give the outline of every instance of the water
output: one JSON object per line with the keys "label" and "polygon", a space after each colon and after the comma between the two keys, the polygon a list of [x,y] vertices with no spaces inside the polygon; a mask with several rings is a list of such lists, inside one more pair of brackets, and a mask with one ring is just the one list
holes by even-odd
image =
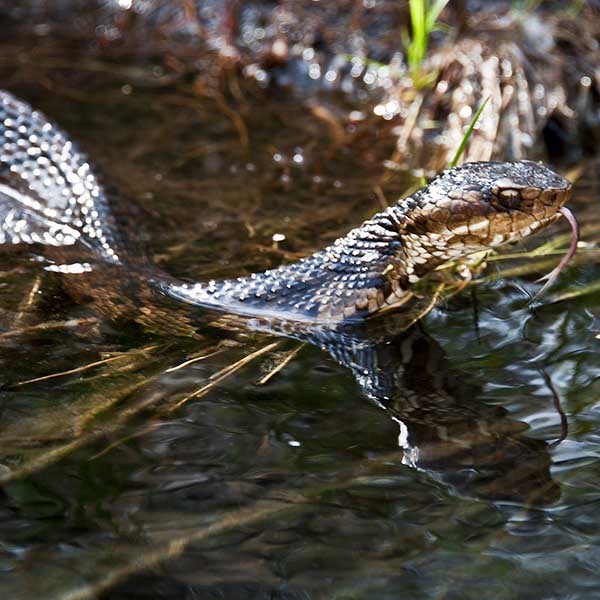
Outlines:
{"label": "water", "polygon": [[[5,598],[378,598],[511,599],[590,598],[599,595],[599,385],[597,292],[532,310],[525,305],[536,274],[478,284],[440,306],[407,335],[388,331],[375,346],[384,376],[393,375],[385,408],[368,398],[354,374],[316,346],[230,326],[202,326],[200,340],[152,334],[129,322],[114,322],[75,302],[57,274],[45,271],[29,250],[4,250],[0,289],[0,358],[2,365],[0,460],[5,483],[0,501],[0,590]],[[316,111],[293,95],[244,96],[236,114],[216,96],[191,98],[189,91],[133,86],[124,74],[71,71],[42,62],[19,71],[3,66],[4,85],[46,111],[76,138],[122,192],[115,207],[124,228],[165,271],[189,279],[221,278],[260,270],[320,248],[412,186],[413,175],[386,171],[381,165],[395,147],[391,131],[374,137],[367,121],[341,145]],[[599,279],[593,251],[597,242],[597,167],[591,166],[578,185],[571,206],[584,227],[580,264],[568,270],[555,293],[580,290]],[[28,380],[103,361],[83,371],[21,385]],[[334,117],[345,99],[329,95],[320,102]],[[207,358],[176,370],[168,370],[202,354]],[[286,359],[290,361],[264,384],[260,381]],[[493,274],[506,263],[493,262],[485,273]],[[557,224],[547,236],[567,229]]]}

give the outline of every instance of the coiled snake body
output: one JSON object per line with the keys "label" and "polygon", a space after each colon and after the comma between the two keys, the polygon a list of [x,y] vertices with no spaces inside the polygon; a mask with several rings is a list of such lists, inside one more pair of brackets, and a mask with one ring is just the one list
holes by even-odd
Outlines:
{"label": "coiled snake body", "polygon": [[[166,296],[191,304],[239,314],[289,318],[313,322],[335,322],[360,319],[385,307],[400,302],[413,283],[444,262],[527,236],[557,219],[561,208],[570,196],[571,184],[541,164],[523,161],[507,163],[471,163],[446,171],[421,190],[381,212],[323,250],[298,262],[261,273],[226,281],[189,284],[174,281],[155,270],[144,270],[147,283]],[[69,139],[65,133],[28,105],[6,92],[0,92],[0,243],[37,243],[55,247],[85,245],[107,264],[127,265],[129,259],[119,233],[114,226],[107,197],[86,157]]]}

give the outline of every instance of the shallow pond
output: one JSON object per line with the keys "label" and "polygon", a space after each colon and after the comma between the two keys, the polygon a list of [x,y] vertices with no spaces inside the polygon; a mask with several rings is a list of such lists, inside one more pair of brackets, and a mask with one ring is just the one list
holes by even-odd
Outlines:
{"label": "shallow pond", "polygon": [[[405,334],[391,324],[369,347],[377,354],[387,405],[368,399],[369,386],[329,352],[314,345],[244,329],[233,323],[203,324],[196,339],[150,333],[123,318],[119,323],[72,299],[67,283],[30,249],[4,249],[0,286],[1,433],[0,588],[3,598],[411,598],[469,599],[588,598],[600,595],[600,446],[599,276],[596,245],[600,231],[598,165],[590,163],[578,181],[571,206],[584,228],[579,258],[538,308],[526,306],[536,276],[557,262],[559,255],[491,259],[476,283],[438,307]],[[345,108],[344,99],[331,94],[313,105],[287,91],[254,97],[245,91],[235,111],[219,97],[162,87],[151,68],[138,86],[130,71],[102,69],[95,63],[75,73],[23,45],[20,70],[4,63],[1,84],[45,111],[73,135],[121,191],[115,205],[122,229],[168,273],[191,280],[227,277],[264,269],[314,251],[410,189],[419,177],[381,167],[395,146],[391,132],[358,124],[340,143],[334,115]],[[568,231],[559,223],[527,246],[531,249]],[[103,286],[91,277],[90,296],[103,296]],[[119,293],[134,293],[125,281]]]}

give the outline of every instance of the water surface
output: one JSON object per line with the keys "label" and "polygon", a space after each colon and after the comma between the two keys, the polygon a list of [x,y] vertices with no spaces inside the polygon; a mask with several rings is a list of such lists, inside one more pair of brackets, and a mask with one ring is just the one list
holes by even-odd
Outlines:
{"label": "water surface", "polygon": [[[577,186],[572,205],[584,228],[582,256],[542,305],[533,310],[526,303],[540,273],[494,278],[500,269],[528,265],[528,260],[491,261],[478,283],[437,308],[407,334],[386,334],[376,348],[383,358],[381,376],[392,378],[386,407],[368,397],[352,372],[315,345],[234,327],[200,326],[198,339],[153,334],[130,322],[115,322],[72,300],[66,284],[31,250],[4,249],[0,288],[0,358],[2,365],[0,456],[5,483],[0,501],[0,589],[5,598],[330,598],[496,598],[589,598],[599,594],[600,518],[598,292],[555,303],[553,299],[597,282],[600,272],[593,257],[598,237],[598,167],[591,164]],[[391,132],[359,125],[342,144],[323,123],[323,113],[288,92],[242,99],[234,111],[218,99],[135,85],[120,73],[73,72],[41,63],[30,72],[3,67],[2,84],[47,112],[76,138],[120,191],[115,209],[128,236],[167,272],[188,279],[224,278],[270,267],[314,251],[410,189],[418,177],[381,167],[395,145]],[[318,101],[333,115],[347,109],[344,98],[331,94]],[[25,381],[106,360],[83,371],[21,385]],[[529,248],[568,230],[559,223]],[[203,354],[206,358],[176,370],[171,369]],[[274,368],[289,359],[282,369],[261,383]],[[274,245],[274,233],[286,238]]]}

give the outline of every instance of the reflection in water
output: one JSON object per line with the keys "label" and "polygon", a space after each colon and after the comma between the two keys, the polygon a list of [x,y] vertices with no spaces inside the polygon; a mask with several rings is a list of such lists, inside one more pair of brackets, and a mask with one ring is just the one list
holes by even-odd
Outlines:
{"label": "reflection in water", "polygon": [[[559,490],[550,477],[547,442],[526,437],[526,424],[510,419],[505,410],[479,401],[477,387],[465,379],[465,375],[451,368],[440,346],[417,326],[409,326],[415,319],[413,307],[403,312],[352,325],[317,326],[293,321],[218,315],[211,324],[229,328],[242,327],[286,336],[309,342],[326,350],[336,362],[350,370],[366,396],[386,410],[398,425],[398,443],[404,453],[403,464],[426,472],[466,495],[531,504],[545,504],[558,500]],[[97,260],[93,252],[86,255],[79,244],[50,249],[49,255],[56,261],[45,269],[59,272],[72,296],[112,320],[132,320],[151,330],[169,335],[197,336],[200,327],[211,319],[211,313],[179,302],[162,294],[156,282],[167,278],[143,258],[129,257],[124,246],[120,248],[121,262],[114,263]],[[0,209],[12,209],[12,197],[4,196]],[[82,262],[82,254],[91,262]]]}
{"label": "reflection in water", "polygon": [[[560,497],[560,489],[550,476],[549,443],[526,436],[527,425],[510,418],[505,409],[488,405],[478,400],[480,389],[468,380],[466,374],[452,368],[440,346],[418,324],[405,331],[406,321],[401,314],[373,320],[363,325],[333,329],[298,331],[290,335],[319,346],[328,352],[337,362],[351,371],[367,397],[387,411],[399,427],[398,442],[404,453],[402,464],[425,471],[434,478],[454,487],[461,494],[495,500],[503,500],[535,505],[549,504]],[[253,327],[279,330],[282,325],[253,322]]]}

